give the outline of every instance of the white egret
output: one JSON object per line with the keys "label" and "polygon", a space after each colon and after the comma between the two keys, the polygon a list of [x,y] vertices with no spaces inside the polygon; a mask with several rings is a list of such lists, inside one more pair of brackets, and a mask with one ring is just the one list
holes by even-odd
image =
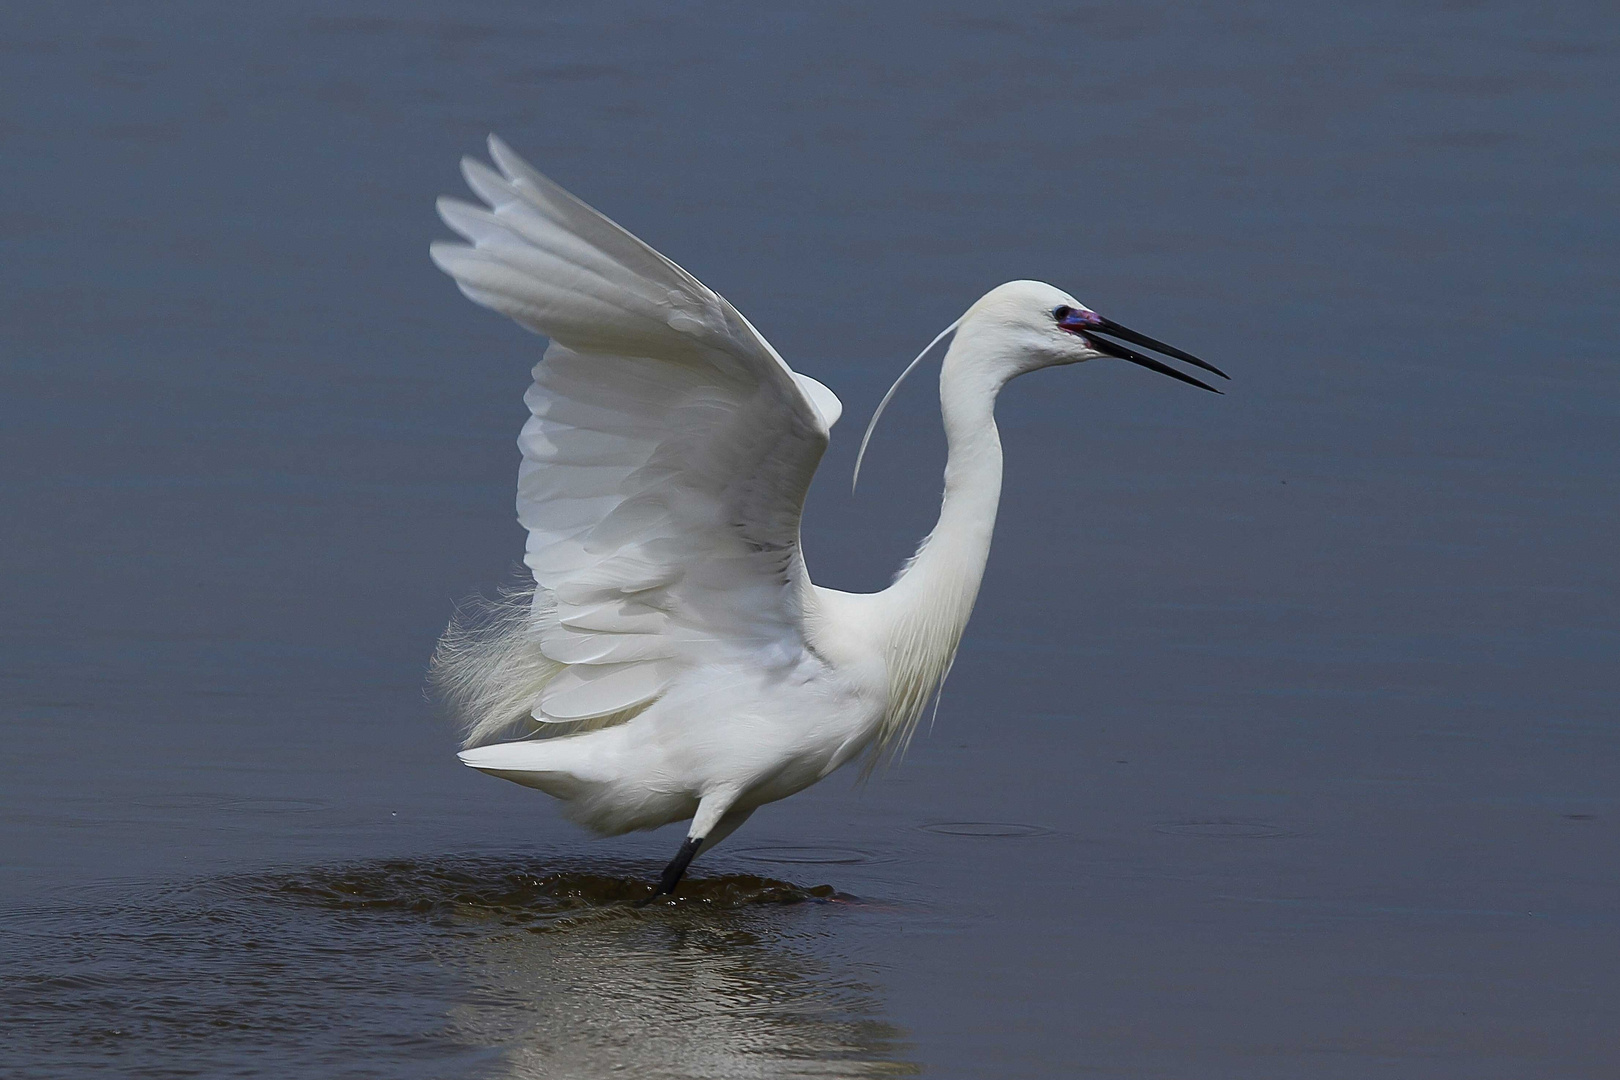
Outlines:
{"label": "white egret", "polygon": [[488,208],[442,198],[439,214],[467,243],[435,242],[431,256],[468,297],[551,339],[525,398],[532,414],[522,430],[517,506],[534,584],[477,623],[454,622],[435,655],[435,678],[465,723],[462,759],[469,766],[558,797],[571,818],[604,835],[692,820],[655,896],[672,891],[691,859],[737,829],[758,806],[795,794],[867,751],[874,760],[903,747],[952,664],[986,566],[1002,480],[1002,453],[992,409],[1002,386],[1024,372],[1105,357],[1118,357],[1206,389],[1215,388],[1111,339],[1122,340],[1222,374],[1201,360],[1108,321],[1053,285],[1021,280],[993,288],[956,322],[939,381],[948,457],[939,521],[889,587],[875,595],[846,593],[812,584],[799,547],[802,502],[842,406],[831,390],[791,368],[734,307],[675,264],[544,177],[493,136],[488,145],[498,172],[473,159],[463,162],[465,180]]}

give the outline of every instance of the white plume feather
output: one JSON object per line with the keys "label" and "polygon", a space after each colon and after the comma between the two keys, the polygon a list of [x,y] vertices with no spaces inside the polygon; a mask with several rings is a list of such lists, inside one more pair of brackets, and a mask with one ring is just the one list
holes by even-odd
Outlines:
{"label": "white plume feather", "polygon": [[938,334],[904,370],[887,391],[877,407],[865,430],[854,468],[852,479],[852,492],[856,489],[861,467],[868,445],[879,419],[904,380],[932,349],[957,329],[961,322],[959,317]]}

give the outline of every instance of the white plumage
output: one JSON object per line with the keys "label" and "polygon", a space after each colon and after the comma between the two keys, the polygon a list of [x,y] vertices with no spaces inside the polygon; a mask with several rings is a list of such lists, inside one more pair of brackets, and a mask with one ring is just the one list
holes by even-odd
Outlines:
{"label": "white plumage", "polygon": [[865,596],[813,586],[798,544],[802,502],[842,407],[830,389],[790,368],[739,312],[685,271],[541,175],[492,137],[495,171],[469,158],[463,174],[487,209],[443,198],[440,215],[467,243],[435,243],[431,255],[468,297],[551,339],[528,393],[517,503],[534,587],[450,628],[435,657],[435,677],[465,722],[465,763],[564,799],[569,816],[602,833],[617,833],[694,817],[688,843],[663,884],[670,889],[692,855],[729,834],[758,806],[797,792],[869,749],[877,756],[901,746],[948,670],[978,591],[999,498],[1001,457],[992,411],[999,386],[1025,370],[1116,354],[1194,381],[1094,334],[1124,332],[1049,285],[1019,281],[990,292],[961,319],[941,374],[941,399],[950,451],[940,522],[889,590]]}

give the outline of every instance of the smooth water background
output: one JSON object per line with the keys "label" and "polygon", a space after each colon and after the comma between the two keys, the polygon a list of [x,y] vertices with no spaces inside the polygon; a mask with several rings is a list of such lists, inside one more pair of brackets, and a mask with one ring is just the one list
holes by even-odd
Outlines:
{"label": "smooth water background", "polygon": [[[592,1076],[1613,1077],[1620,1069],[1620,724],[1619,363],[1615,357],[1620,21],[1606,4],[380,4],[13,5],[0,18],[0,344],[0,1071],[9,1076]],[[943,452],[929,380],[909,384],[878,435],[856,498],[846,484],[863,420],[905,360],[985,289],[1014,276],[1050,279],[1111,317],[1204,355],[1235,376],[1220,399],[1118,363],[1046,372],[1011,386],[1000,406],[1009,480],[984,593],[934,727],[898,768],[861,789],[848,774],[767,810],[704,863],[685,903],[636,913],[623,904],[679,843],[679,831],[593,842],[538,795],[464,770],[422,686],[425,659],[455,600],[508,580],[522,547],[511,509],[522,393],[541,342],[466,302],[427,260],[435,195],[462,192],[455,164],[491,131],[734,300],[796,366],[834,387],[848,407],[809,502],[804,542],[818,581],[876,589],[933,521]]]}

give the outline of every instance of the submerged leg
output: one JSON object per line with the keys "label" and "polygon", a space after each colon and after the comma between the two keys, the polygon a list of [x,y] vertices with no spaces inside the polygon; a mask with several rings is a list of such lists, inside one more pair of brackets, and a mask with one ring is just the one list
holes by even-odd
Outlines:
{"label": "submerged leg", "polygon": [[704,837],[688,837],[684,842],[674,858],[663,871],[659,886],[653,897],[671,894],[693,858],[697,853],[703,842]]}
{"label": "submerged leg", "polygon": [[752,809],[730,812],[730,805],[736,796],[730,792],[724,795],[705,796],[700,802],[687,837],[676,855],[663,871],[658,888],[652,896],[641,902],[644,906],[660,896],[672,894],[694,857],[702,850],[707,850],[737,828],[752,813]]}

